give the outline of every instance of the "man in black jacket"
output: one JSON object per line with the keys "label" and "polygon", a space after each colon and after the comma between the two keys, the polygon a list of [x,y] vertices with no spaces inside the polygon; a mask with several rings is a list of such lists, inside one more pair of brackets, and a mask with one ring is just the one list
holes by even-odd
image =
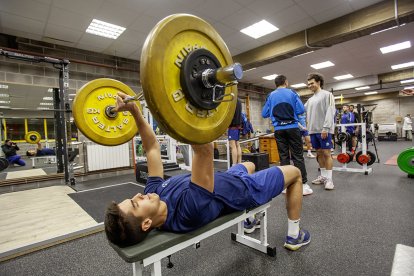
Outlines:
{"label": "man in black jacket", "polygon": [[22,159],[21,161],[21,156],[16,153],[19,149],[19,148],[16,143],[15,143],[8,139],[6,139],[4,145],[1,146],[3,153],[4,151],[5,156],[9,163],[10,164],[17,164],[21,166],[25,166],[26,165],[24,161]]}

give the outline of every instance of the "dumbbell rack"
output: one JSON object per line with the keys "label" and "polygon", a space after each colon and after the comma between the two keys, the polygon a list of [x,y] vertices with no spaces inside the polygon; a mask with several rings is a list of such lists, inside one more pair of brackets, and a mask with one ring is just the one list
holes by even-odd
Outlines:
{"label": "dumbbell rack", "polygon": [[[360,126],[361,128],[361,134],[362,154],[367,154],[366,130],[366,124],[364,123],[350,123],[346,124],[339,124],[336,126],[340,127],[341,132],[346,132],[346,127],[349,126]],[[333,170],[337,171],[354,172],[360,172],[365,174],[366,175],[372,173],[372,168],[368,168],[367,164],[363,164],[361,168],[349,168],[347,167],[347,163],[343,163],[341,167],[333,167]],[[342,144],[342,148],[341,152],[346,154],[347,146],[347,141],[343,141]]]}

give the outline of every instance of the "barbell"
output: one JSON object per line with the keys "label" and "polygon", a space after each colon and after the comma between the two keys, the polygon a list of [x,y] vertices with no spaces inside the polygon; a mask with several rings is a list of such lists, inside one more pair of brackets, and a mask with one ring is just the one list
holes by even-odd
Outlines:
{"label": "barbell", "polygon": [[[243,72],[241,65],[233,62],[231,55],[224,41],[209,23],[195,16],[186,14],[176,14],[167,17],[160,21],[152,30],[145,41],[141,55],[140,72],[142,91],[149,110],[161,129],[178,141],[191,144],[203,144],[215,140],[225,132],[229,125],[235,112],[237,95],[237,81],[242,78]],[[139,98],[130,87],[117,80],[103,78],[91,81],[86,84],[78,91],[74,100],[72,110],[75,123],[79,130],[92,141],[104,145],[112,146],[122,144],[132,139],[139,132],[130,112],[113,112],[118,90],[130,96],[129,100],[138,100]],[[141,104],[137,101],[138,108],[142,110]]]}

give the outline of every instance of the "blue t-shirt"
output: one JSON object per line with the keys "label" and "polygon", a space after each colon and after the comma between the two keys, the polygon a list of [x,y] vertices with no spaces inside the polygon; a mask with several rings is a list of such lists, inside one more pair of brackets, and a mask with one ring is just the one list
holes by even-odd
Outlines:
{"label": "blue t-shirt", "polygon": [[[348,113],[344,113],[341,117],[341,124],[344,124],[355,123],[355,114],[352,112],[346,112]],[[355,130],[355,126],[346,126],[346,132],[350,134],[354,134]]]}
{"label": "blue t-shirt", "polygon": [[298,115],[303,114],[305,110],[304,106],[296,92],[290,89],[286,88],[279,88],[274,91],[270,93],[263,107],[262,112],[262,117],[266,118],[270,117],[275,130],[278,130],[294,128],[298,128]]}
{"label": "blue t-shirt", "polygon": [[[251,209],[269,201],[283,190],[283,176],[280,170],[276,167],[272,170],[263,170],[261,174],[248,175],[246,169],[240,164],[239,171],[216,172],[214,176],[215,186],[212,193],[201,187],[191,182],[191,175],[189,174],[174,176],[165,181],[159,177],[149,177],[145,188],[144,193],[155,193],[160,196],[160,200],[164,201],[167,205],[168,214],[165,223],[161,226],[162,230],[183,233],[198,229],[222,215],[236,211]],[[278,181],[273,181],[274,185],[262,180],[266,177],[273,179],[278,178]]]}
{"label": "blue t-shirt", "polygon": [[37,152],[36,156],[43,156],[54,155],[56,154],[54,150],[49,148],[44,148],[40,150],[37,150]]}

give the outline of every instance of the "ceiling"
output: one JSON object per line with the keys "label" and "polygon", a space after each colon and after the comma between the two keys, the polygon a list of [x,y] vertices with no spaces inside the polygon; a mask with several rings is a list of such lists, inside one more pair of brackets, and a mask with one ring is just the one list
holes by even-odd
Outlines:
{"label": "ceiling", "polygon": [[[147,35],[156,23],[163,18],[174,13],[188,13],[201,17],[210,23],[223,38],[233,56],[239,55],[285,37],[380,2],[380,0],[206,0],[35,0],[0,0],[0,32],[7,34],[133,59],[139,60],[142,46]],[[273,89],[274,85],[273,81],[265,80],[261,77],[273,74],[283,74],[287,76],[291,84],[306,82],[307,73],[316,71],[309,65],[329,60],[336,66],[318,70],[325,76],[327,89],[334,89],[334,94],[342,94],[346,97],[355,95],[354,87],[378,83],[378,74],[391,72],[391,65],[414,60],[414,46],[409,49],[383,55],[378,48],[412,39],[414,31],[414,22],[398,28],[377,34],[364,36],[325,48],[314,50],[312,53],[271,63],[245,72],[242,82]],[[93,18],[125,27],[125,32],[116,40],[95,36],[84,32]],[[278,27],[278,31],[258,39],[251,38],[240,32],[241,29],[264,19]],[[332,77],[351,73],[355,78],[350,82],[337,82]],[[29,97],[33,94],[22,91],[22,95],[15,93],[16,97],[24,97],[28,103],[33,101]],[[47,95],[47,90],[43,89],[41,93]],[[384,91],[396,91],[392,88]],[[14,87],[17,92],[20,87]],[[27,92],[29,87],[23,87]]]}

